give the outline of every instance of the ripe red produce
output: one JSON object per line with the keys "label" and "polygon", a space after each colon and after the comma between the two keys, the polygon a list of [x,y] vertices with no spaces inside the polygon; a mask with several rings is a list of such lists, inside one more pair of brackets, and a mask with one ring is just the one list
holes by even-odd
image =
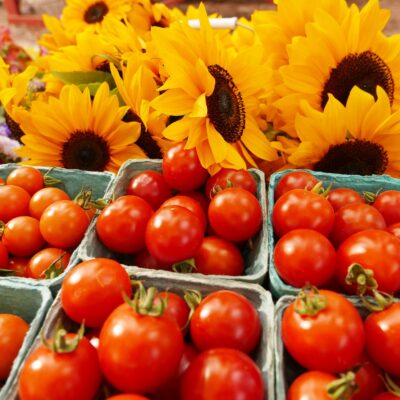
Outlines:
{"label": "ripe red produce", "polygon": [[394,190],[389,190],[379,194],[373,204],[373,205],[383,216],[385,220],[387,225],[389,225],[400,222],[400,191]]}
{"label": "ripe red produce", "polygon": [[373,400],[399,400],[400,396],[398,396],[392,393],[388,392],[383,392],[385,393],[381,393],[374,397],[373,396]]}
{"label": "ripe red produce", "polygon": [[7,185],[13,185],[18,186],[26,190],[31,196],[38,191],[44,187],[44,178],[39,170],[32,167],[26,166],[24,167],[19,167],[13,170],[8,176],[6,181]]}
{"label": "ripe red produce", "polygon": [[[175,293],[171,292],[160,292],[158,296],[165,300],[166,304],[166,307],[163,313],[163,317],[169,318],[175,321],[180,329],[183,330],[188,321],[190,310],[188,305],[184,299],[180,296]],[[157,299],[156,302],[157,305]]]}
{"label": "ripe red produce", "polygon": [[30,260],[27,267],[26,272],[26,276],[31,278],[38,279],[53,278],[61,274],[65,269],[68,265],[71,255],[64,250],[50,247],[42,250],[36,253]]}
{"label": "ripe red produce", "polygon": [[38,191],[34,194],[30,200],[29,205],[29,212],[32,217],[39,219],[47,207],[57,201],[62,200],[71,200],[68,194],[62,190],[57,188],[50,187],[46,187]]}
{"label": "ripe red produce", "polygon": [[10,257],[9,259],[9,263],[7,269],[15,271],[15,276],[23,277],[26,276],[26,271],[30,258],[28,257]]}
{"label": "ripe red produce", "polygon": [[149,398],[140,395],[132,394],[120,394],[110,397],[108,397],[107,400],[149,400]]}
{"label": "ripe red produce", "polygon": [[8,253],[7,249],[4,244],[0,241],[0,267],[1,269],[5,269],[8,268],[9,260]]}
{"label": "ripe red produce", "polygon": [[352,400],[370,400],[374,396],[384,391],[385,387],[383,381],[381,377],[381,372],[378,367],[368,360],[367,359],[363,359],[361,366],[356,373],[356,377],[355,381],[358,386],[358,391],[352,396]]}
{"label": "ripe red produce", "polygon": [[147,249],[148,248],[144,248],[144,249],[134,255],[133,264],[133,265],[138,266],[144,268],[152,269],[171,270],[172,268],[172,264],[170,263],[164,263],[156,259],[151,255]]}
{"label": "ripe red produce", "polygon": [[351,204],[365,204],[365,199],[357,192],[351,189],[347,188],[338,188],[329,192],[327,199],[332,206],[335,212],[339,210],[342,207]]}
{"label": "ripe red produce", "polygon": [[311,174],[307,172],[303,171],[294,171],[289,173],[288,173],[282,177],[278,183],[275,188],[274,197],[275,197],[275,201],[285,193],[291,190],[296,189],[302,189],[311,190],[315,185],[319,183],[319,180]]}
{"label": "ripe red produce", "polygon": [[386,229],[386,231],[392,234],[398,238],[399,240],[400,238],[400,223],[394,223],[396,224],[389,225]]}
{"label": "ripe red produce", "polygon": [[317,371],[309,371],[304,373],[297,377],[290,387],[287,394],[287,400],[301,400],[305,399],[310,400],[332,400],[332,397],[328,394],[327,387],[330,383],[334,382],[338,378],[334,375],[329,373]]}
{"label": "ripe red produce", "polygon": [[12,185],[0,185],[0,220],[5,223],[14,218],[20,216],[29,215],[29,208],[30,196],[28,192],[22,188]]}

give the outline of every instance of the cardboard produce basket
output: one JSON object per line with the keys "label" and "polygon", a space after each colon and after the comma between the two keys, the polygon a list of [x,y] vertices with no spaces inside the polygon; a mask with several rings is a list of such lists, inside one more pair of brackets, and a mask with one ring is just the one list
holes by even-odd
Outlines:
{"label": "cardboard produce basket", "polygon": [[[267,264],[268,260],[267,255],[266,195],[264,175],[260,170],[251,169],[250,171],[257,182],[257,196],[262,208],[263,218],[263,224],[260,231],[253,241],[253,251],[244,251],[245,265],[244,275],[238,276],[205,275],[196,273],[191,274],[195,276],[208,277],[211,279],[219,278],[231,280],[262,284],[267,274]],[[157,160],[130,160],[124,163],[112,185],[106,193],[106,197],[114,196],[116,198],[120,197],[126,194],[126,189],[131,178],[146,170],[153,170],[161,172],[161,161]],[[113,258],[126,265],[124,256],[113,253],[109,250],[101,243],[96,234],[96,219],[91,224],[79,250],[79,257],[82,261],[100,257]],[[172,277],[177,274],[173,272],[159,270],[159,276]],[[143,268],[136,267],[141,271]]]}

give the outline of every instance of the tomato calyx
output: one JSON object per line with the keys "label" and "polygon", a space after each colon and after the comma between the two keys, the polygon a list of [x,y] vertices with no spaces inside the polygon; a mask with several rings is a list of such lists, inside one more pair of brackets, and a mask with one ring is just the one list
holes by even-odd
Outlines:
{"label": "tomato calyx", "polygon": [[71,353],[75,351],[84,335],[85,330],[83,321],[78,331],[73,339],[68,339],[67,336],[68,332],[63,328],[60,322],[59,322],[55,333],[52,341],[50,342],[45,338],[43,332],[41,334],[41,340],[43,345],[55,353]]}
{"label": "tomato calyx", "polygon": [[173,264],[172,269],[174,272],[181,273],[192,273],[197,271],[197,269],[194,258],[191,258],[186,260]]}
{"label": "tomato calyx", "polygon": [[362,192],[362,195],[367,204],[372,204],[374,203],[376,199],[383,190],[384,189],[379,189],[376,193],[367,191]]}
{"label": "tomato calyx", "polygon": [[184,299],[188,305],[190,310],[186,324],[182,327],[182,331],[184,331],[189,325],[193,315],[196,309],[200,304],[202,301],[202,293],[196,290],[185,290],[184,293]]}
{"label": "tomato calyx", "polygon": [[[151,316],[155,317],[159,317],[163,314],[165,309],[167,305],[167,298],[163,298],[158,295],[158,291],[156,287],[151,287],[146,290],[142,282],[131,280],[132,285],[136,285],[138,288],[134,295],[133,301],[128,297],[125,292],[121,292],[125,301],[137,314]],[[154,301],[157,297],[157,302]]]}
{"label": "tomato calyx", "polygon": [[296,302],[295,312],[303,316],[315,316],[327,306],[327,297],[320,295],[318,289],[315,287],[310,285],[303,288],[299,293],[297,297]]}
{"label": "tomato calyx", "polygon": [[15,276],[16,276],[17,272],[18,271],[6,269],[0,269],[0,277]]}
{"label": "tomato calyx", "polygon": [[399,396],[400,398],[400,386],[395,383],[394,381],[387,372],[384,372],[384,376],[383,379],[385,386],[388,391],[396,396]]}
{"label": "tomato calyx", "polygon": [[[64,270],[64,266],[63,259],[66,254],[64,251],[55,261],[53,261],[47,269],[43,271],[42,276],[46,279],[52,279],[57,277],[62,274]],[[59,265],[56,264],[60,263],[59,264]]]}
{"label": "tomato calyx", "polygon": [[311,188],[310,192],[321,195],[323,197],[327,197],[329,194],[331,190],[333,185],[331,184],[330,183],[326,189],[325,189],[323,185],[323,181],[319,181],[313,188]]}
{"label": "tomato calyx", "polygon": [[3,236],[6,224],[2,221],[0,221],[0,238]]}
{"label": "tomato calyx", "polygon": [[350,400],[355,393],[356,393],[359,388],[355,380],[356,376],[352,370],[344,374],[341,374],[340,378],[327,385],[327,390],[328,394],[332,399],[337,400]]}
{"label": "tomato calyx", "polygon": [[47,171],[43,177],[44,185],[44,186],[48,187],[49,186],[57,186],[55,185],[63,184],[63,181],[52,176],[50,174],[53,169],[52,167],[51,169]]}
{"label": "tomato calyx", "polygon": [[224,188],[220,185],[218,184],[213,187],[210,193],[210,196],[208,197],[212,198],[217,194],[220,192],[225,189],[231,188],[235,187],[234,186],[233,182],[229,179],[227,179],[226,182],[226,187]]}

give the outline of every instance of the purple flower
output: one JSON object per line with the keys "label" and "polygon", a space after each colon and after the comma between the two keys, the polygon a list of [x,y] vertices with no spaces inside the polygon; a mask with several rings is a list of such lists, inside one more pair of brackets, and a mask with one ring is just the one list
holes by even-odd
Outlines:
{"label": "purple flower", "polygon": [[0,124],[0,136],[10,137],[11,131],[8,126],[6,122],[4,122]]}
{"label": "purple flower", "polygon": [[5,136],[0,136],[0,158],[1,162],[16,162],[20,161],[20,160],[19,156],[15,153],[15,150],[22,146],[19,142],[9,138]]}

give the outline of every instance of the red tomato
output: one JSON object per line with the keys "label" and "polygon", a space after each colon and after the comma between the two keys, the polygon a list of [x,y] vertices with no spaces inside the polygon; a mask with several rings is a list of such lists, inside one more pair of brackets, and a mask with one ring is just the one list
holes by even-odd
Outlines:
{"label": "red tomato", "polygon": [[198,202],[202,208],[206,216],[207,214],[209,204],[209,200],[208,199],[204,193],[199,191],[187,191],[185,192],[179,192],[178,195],[180,195],[190,197]]}
{"label": "red tomato", "polygon": [[0,185],[0,220],[5,223],[14,218],[20,216],[29,215],[29,207],[30,197],[29,193],[25,190],[17,186],[11,185]]}
{"label": "red tomato", "polygon": [[352,400],[368,400],[372,397],[384,391],[385,387],[383,381],[381,377],[381,372],[374,364],[367,360],[365,360],[362,364],[361,368],[356,372],[356,378],[355,380],[358,386],[358,391],[352,396]]}
{"label": "red tomato", "polygon": [[29,328],[29,324],[20,317],[12,314],[0,314],[0,355],[1,353],[0,362],[0,381],[4,381],[7,379],[14,361],[19,352]]}
{"label": "red tomato", "polygon": [[179,206],[167,206],[159,209],[152,217],[149,221],[146,230],[146,245],[151,255],[162,262],[171,264],[191,258],[192,258],[200,246],[203,239],[204,229],[203,225],[199,218],[193,213],[187,209]]}
{"label": "red tomato", "polygon": [[400,223],[396,223],[391,225],[386,228],[386,231],[394,235],[395,236],[399,239],[400,239]]}
{"label": "red tomato", "polygon": [[[102,379],[96,349],[92,346],[87,338],[83,337],[74,351],[67,353],[56,353],[44,345],[38,347],[27,358],[21,370],[19,381],[19,396],[21,400],[68,400],[72,399],[77,400],[87,400],[93,398],[98,390]],[[74,339],[76,334],[66,334],[66,341]]]}
{"label": "red tomato", "polygon": [[50,187],[46,187],[38,191],[34,194],[30,200],[29,205],[29,212],[32,217],[39,219],[47,207],[57,201],[62,200],[71,200],[68,194],[62,190],[57,188]]}
{"label": "red tomato", "polygon": [[128,195],[134,195],[142,198],[150,204],[154,211],[158,209],[162,203],[172,196],[172,190],[167,184],[162,174],[156,171],[152,171],[145,171],[133,177],[128,183],[127,192]]}
{"label": "red tomato", "polygon": [[129,297],[131,297],[132,291],[129,275],[123,267],[117,262],[109,259],[101,258],[95,259],[83,262],[74,267],[66,276],[62,284],[61,291],[61,303],[66,314],[74,321],[80,323],[84,321],[85,326],[94,327],[100,327],[115,308],[124,302],[123,292]]}
{"label": "red tomato", "polygon": [[261,373],[256,364],[245,354],[234,349],[219,348],[206,351],[202,353],[192,361],[189,367],[183,375],[181,387],[181,400],[219,400],[223,399],[236,400],[264,400],[264,385]]}
{"label": "red tomato", "polygon": [[183,353],[183,337],[176,322],[167,317],[162,316],[158,317],[137,314],[128,304],[123,304],[114,310],[103,325],[100,335],[99,358],[102,370],[106,378],[114,387],[123,392],[146,393],[152,392],[172,378],[177,370]]}
{"label": "red tomato", "polygon": [[363,322],[355,307],[343,296],[337,293],[326,290],[320,290],[318,294],[327,300],[326,306],[315,315],[302,315],[295,310],[304,309],[302,301],[298,298],[285,310],[282,320],[282,338],[286,348],[291,355],[299,364],[308,369],[331,373],[337,373],[345,371],[353,367],[360,359],[364,346],[365,339],[364,335]]}
{"label": "red tomato", "polygon": [[366,204],[351,204],[341,207],[335,214],[335,219],[333,228],[330,237],[333,242],[336,246],[340,245],[343,241],[353,234],[364,230],[373,229],[383,230],[387,227],[383,217],[376,208]]}
{"label": "red tomato", "polygon": [[327,386],[338,378],[335,375],[323,372],[315,371],[310,371],[302,374],[298,377],[294,381],[289,388],[287,395],[287,400],[332,400],[332,397],[328,393]]}
{"label": "red tomato", "polygon": [[336,266],[336,252],[330,241],[323,235],[316,231],[308,229],[296,229],[287,233],[279,239],[274,250],[274,261],[276,269],[280,277],[286,282],[295,287],[301,288],[308,283],[318,287],[324,285],[330,281],[334,274]]}
{"label": "red tomato", "polygon": [[62,273],[68,265],[71,255],[64,250],[55,248],[45,248],[34,255],[30,260],[28,264],[26,272],[26,276],[31,278],[38,279],[46,279],[45,272],[51,267],[59,271],[52,272],[53,276],[51,277],[55,277]]}
{"label": "red tomato", "polygon": [[164,311],[163,316],[171,319],[175,321],[182,331],[188,321],[190,310],[189,306],[183,298],[176,294],[171,292],[161,292],[158,296],[166,300],[166,307]]}
{"label": "red tomato", "polygon": [[13,185],[18,186],[26,190],[31,196],[39,190],[44,187],[44,179],[40,171],[32,167],[26,166],[24,167],[19,167],[12,171],[8,176],[6,181],[7,185]]}
{"label": "red tomato", "polygon": [[296,189],[302,189],[311,190],[315,185],[319,183],[319,180],[311,174],[307,172],[303,171],[295,171],[288,173],[281,178],[275,188],[274,197],[275,197],[275,201],[285,193],[291,190]]}
{"label": "red tomato", "polygon": [[245,241],[257,234],[262,224],[262,209],[256,197],[246,190],[239,188],[230,188],[222,191],[213,197],[208,210],[208,217],[211,226],[216,233],[224,239],[236,242]]}
{"label": "red tomato", "polygon": [[350,293],[356,293],[356,289],[355,285],[347,285],[345,281],[349,266],[354,263],[358,263],[366,269],[371,269],[378,284],[379,290],[389,293],[396,293],[400,288],[400,240],[386,231],[376,230],[367,230],[355,234],[346,239],[340,246],[337,251],[337,264],[336,275],[339,282],[346,291]]}
{"label": "red tomato", "polygon": [[156,259],[151,255],[147,249],[148,248],[144,248],[144,249],[134,255],[134,257],[133,264],[142,268],[152,269],[171,270],[172,270],[172,264],[170,263],[164,263]]}
{"label": "red tomato", "polygon": [[144,248],[145,244],[145,231],[148,222],[153,213],[153,211],[149,203],[137,196],[128,196],[121,197],[106,207],[99,216],[96,223],[96,229],[98,237],[104,245],[112,251],[125,254],[134,253]]}
{"label": "red tomato", "polygon": [[26,271],[30,258],[16,257],[10,257],[9,262],[9,264],[7,268],[16,272],[15,276],[24,277],[26,276]]}
{"label": "red tomato", "polygon": [[63,249],[66,249],[75,247],[81,242],[88,227],[90,221],[85,212],[79,205],[72,201],[68,200],[63,200],[55,202],[46,208],[40,219],[40,230],[44,238],[51,246]]}
{"label": "red tomato", "polygon": [[196,272],[208,275],[211,274],[237,276],[242,275],[244,270],[245,265],[243,257],[237,247],[230,242],[227,241],[218,237],[210,236],[204,238],[200,247],[194,256],[196,268]]}
{"label": "red tomato", "polygon": [[4,244],[0,241],[0,267],[1,269],[5,269],[8,268],[9,260],[8,253],[7,249]]}
{"label": "red tomato", "polygon": [[204,299],[196,309],[192,317],[190,325],[191,338],[196,347],[202,350],[206,350],[220,347],[224,347],[236,349],[246,353],[252,352],[258,344],[261,333],[261,322],[257,311],[253,304],[241,294],[227,290],[221,290],[210,294]]}
{"label": "red tomato", "polygon": [[379,194],[376,199],[373,205],[383,216],[385,220],[387,225],[389,225],[400,222],[400,191],[394,190],[389,190]]}
{"label": "red tomato", "polygon": [[149,400],[148,398],[140,395],[132,394],[120,394],[110,397],[108,397],[107,400]]}
{"label": "red tomato", "polygon": [[217,192],[219,190],[225,189],[229,187],[238,187],[248,191],[256,196],[257,188],[257,183],[251,173],[245,170],[238,170],[223,168],[218,172],[214,175],[208,178],[206,185],[205,192],[207,197],[211,200]]}
{"label": "red tomato", "polygon": [[392,393],[388,392],[383,392],[385,393],[381,393],[374,397],[373,398],[372,400],[399,400],[400,397]]}
{"label": "red tomato", "polygon": [[45,245],[45,241],[42,236],[39,225],[39,221],[32,217],[28,216],[21,216],[12,219],[6,224],[2,238],[2,242],[7,248],[8,252],[18,257],[26,257],[34,255],[37,252]]}
{"label": "red tomato", "polygon": [[272,213],[272,221],[275,232],[279,237],[294,229],[312,229],[321,233],[325,236],[329,235],[333,227],[334,219],[334,212],[332,207],[328,201],[320,195],[301,189],[294,189],[282,195],[275,204]]}
{"label": "red tomato", "polygon": [[350,204],[365,204],[365,200],[360,194],[353,190],[348,188],[338,188],[329,192],[327,199],[332,206],[335,212],[339,210],[341,207],[346,206]]}
{"label": "red tomato", "polygon": [[398,346],[400,334],[400,303],[394,303],[383,311],[371,313],[366,319],[364,324],[365,330],[367,351],[370,359],[380,367],[389,373],[394,375],[400,378],[400,346]]}
{"label": "red tomato", "polygon": [[201,164],[195,148],[189,150],[185,148],[186,143],[180,142],[170,148],[164,155],[162,163],[162,171],[165,180],[169,186],[180,191],[187,191],[196,190],[204,184],[209,175],[207,171]]}

